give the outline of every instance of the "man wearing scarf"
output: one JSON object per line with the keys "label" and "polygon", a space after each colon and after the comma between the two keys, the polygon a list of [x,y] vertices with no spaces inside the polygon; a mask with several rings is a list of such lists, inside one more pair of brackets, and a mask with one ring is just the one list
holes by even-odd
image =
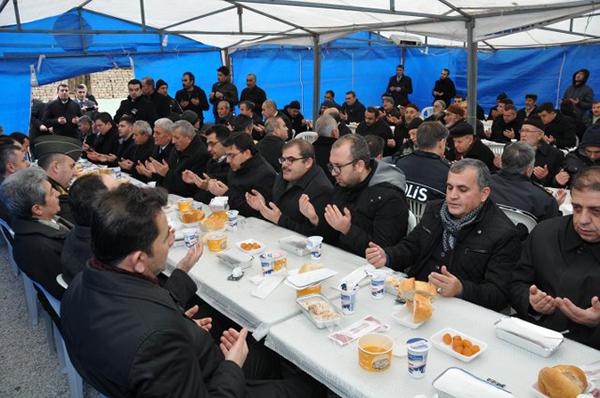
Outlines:
{"label": "man wearing scarf", "polygon": [[448,176],[445,200],[429,202],[420,224],[405,238],[395,245],[382,248],[371,242],[366,252],[366,259],[377,267],[388,266],[423,281],[429,281],[437,287],[439,294],[445,297],[457,297],[494,310],[502,310],[507,306],[512,267],[519,258],[521,247],[514,225],[490,199],[490,171],[481,161],[473,159],[462,159],[451,166]]}

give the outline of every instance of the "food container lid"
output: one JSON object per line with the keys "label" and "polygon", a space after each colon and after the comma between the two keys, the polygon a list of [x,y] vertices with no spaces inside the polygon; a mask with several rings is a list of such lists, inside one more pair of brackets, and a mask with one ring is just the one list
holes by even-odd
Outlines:
{"label": "food container lid", "polygon": [[504,389],[501,384],[490,379],[484,380],[461,368],[455,367],[450,367],[440,374],[432,383],[433,387],[441,394],[445,394],[444,396],[455,398],[478,398],[482,397],[491,398],[504,398],[515,397],[512,393]]}

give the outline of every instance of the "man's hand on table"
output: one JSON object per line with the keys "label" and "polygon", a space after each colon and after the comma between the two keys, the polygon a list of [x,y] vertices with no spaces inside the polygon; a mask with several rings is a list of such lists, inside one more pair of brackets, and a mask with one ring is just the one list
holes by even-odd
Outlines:
{"label": "man's hand on table", "polygon": [[591,307],[584,309],[577,306],[567,298],[556,298],[556,307],[572,321],[579,324],[594,328],[600,325],[600,299],[595,295],[591,300]]}
{"label": "man's hand on table", "polygon": [[365,252],[365,256],[367,261],[371,264],[377,268],[384,267],[387,263],[387,256],[383,248],[373,242],[369,242],[369,245]]}
{"label": "man's hand on table", "polygon": [[229,360],[235,362],[241,369],[245,361],[249,350],[246,341],[248,331],[245,327],[238,332],[231,328],[224,331],[221,339],[220,348],[225,357],[225,360]]}

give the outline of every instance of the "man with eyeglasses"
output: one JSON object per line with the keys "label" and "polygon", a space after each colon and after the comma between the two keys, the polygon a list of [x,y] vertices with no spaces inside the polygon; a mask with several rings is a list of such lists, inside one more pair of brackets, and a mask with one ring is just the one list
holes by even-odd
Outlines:
{"label": "man with eyeglasses", "polygon": [[281,164],[278,162],[282,152],[282,148],[288,138],[288,129],[283,119],[279,117],[272,117],[267,120],[265,124],[265,137],[256,145],[259,152],[263,157],[277,172],[281,171]]}
{"label": "man with eyeglasses", "polygon": [[209,203],[213,196],[208,190],[208,184],[211,179],[215,179],[227,185],[227,176],[230,170],[230,166],[226,160],[226,152],[223,144],[231,133],[229,129],[222,125],[214,125],[205,130],[208,151],[211,156],[206,165],[206,172],[201,177],[190,170],[185,170],[182,175],[183,181],[188,184],[194,184],[199,188],[198,192],[193,196],[195,200],[205,203]]}
{"label": "man with eyeglasses", "polygon": [[316,163],[314,148],[310,142],[300,139],[295,139],[288,142],[283,146],[282,155],[278,160],[281,164],[281,173],[277,175],[272,193],[272,202],[267,202],[263,196],[256,190],[246,193],[246,198],[248,205],[261,214],[266,220],[283,227],[303,234],[308,236],[317,233],[316,227],[309,222],[300,211],[301,202],[308,200],[314,204],[317,213],[321,214],[333,192],[333,187],[322,168]]}
{"label": "man with eyeglasses", "polygon": [[528,144],[534,148],[535,152],[535,160],[533,172],[531,176],[531,180],[544,186],[556,186],[555,177],[560,171],[564,158],[562,151],[544,141],[544,125],[537,115],[533,115],[524,121],[520,131],[520,141]]}
{"label": "man with eyeglasses", "polygon": [[300,211],[312,224],[318,228],[328,241],[346,250],[359,255],[363,254],[371,240],[383,245],[393,245],[406,235],[407,229],[408,209],[404,191],[406,183],[404,173],[392,165],[371,159],[368,143],[361,135],[352,134],[340,137],[332,146],[328,168],[337,183],[335,190],[323,213],[318,213],[310,198],[302,197],[300,204]]}
{"label": "man with eyeglasses", "polygon": [[206,188],[213,196],[228,196],[228,202],[231,209],[238,210],[242,216],[259,216],[260,213],[247,204],[245,196],[247,192],[256,191],[264,197],[266,202],[271,200],[271,191],[277,174],[258,152],[252,137],[245,133],[234,133],[221,144],[225,147],[225,158],[230,167],[227,177],[227,184],[215,178],[209,178]]}

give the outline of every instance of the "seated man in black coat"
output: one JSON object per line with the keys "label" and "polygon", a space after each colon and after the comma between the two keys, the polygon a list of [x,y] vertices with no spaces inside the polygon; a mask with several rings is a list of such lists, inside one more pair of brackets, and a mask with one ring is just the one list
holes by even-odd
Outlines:
{"label": "seated man in black coat", "polygon": [[156,178],[151,169],[151,158],[161,163],[169,159],[170,154],[174,146],[172,142],[172,132],[174,123],[169,118],[162,118],[155,121],[153,131],[154,133],[152,137],[154,142],[154,147],[150,157],[148,157],[145,162],[137,162],[135,166],[136,176],[139,179],[143,181],[148,181]]}
{"label": "seated man in black coat", "polygon": [[167,161],[160,162],[152,157],[146,165],[156,177],[158,185],[162,186],[171,193],[186,197],[192,197],[197,189],[193,186],[185,183],[182,178],[182,173],[186,170],[192,170],[197,174],[201,174],[206,170],[206,166],[209,156],[206,146],[196,132],[193,126],[187,121],[183,120],[179,120],[173,124],[173,142],[174,148],[171,152]]}
{"label": "seated man in black coat", "polygon": [[265,125],[265,136],[256,146],[258,151],[262,156],[277,172],[281,171],[281,164],[278,162],[282,152],[282,148],[288,138],[288,130],[283,119],[279,117],[274,117],[266,120]]}
{"label": "seated man in black coat", "polygon": [[503,153],[501,170],[491,177],[491,198],[497,205],[521,211],[531,216],[539,222],[545,219],[556,217],[561,215],[558,209],[558,204],[554,197],[541,186],[531,181],[530,177],[534,169],[535,153],[532,147],[525,143],[518,142],[505,146]]}
{"label": "seated man in black coat", "polygon": [[328,170],[335,178],[337,185],[323,213],[317,213],[313,203],[305,197],[300,204],[300,211],[321,233],[328,241],[356,254],[363,254],[371,240],[386,246],[395,244],[407,234],[408,206],[404,195],[405,179],[402,171],[386,163],[372,159],[366,139],[356,133],[339,138],[332,146]]}
{"label": "seated man in black coat", "polygon": [[96,114],[94,121],[94,125],[96,133],[95,135],[89,137],[86,143],[83,144],[83,149],[86,153],[87,158],[92,162],[101,162],[101,155],[113,154],[117,151],[119,138],[117,128],[111,116],[105,112],[101,112]]}
{"label": "seated man in black coat", "polygon": [[482,161],[492,172],[496,170],[496,166],[494,164],[494,154],[491,149],[480,141],[474,134],[472,126],[464,121],[460,121],[449,129],[453,144],[453,150],[449,151],[446,157],[450,162],[467,158],[476,159]]}
{"label": "seated man in black coat", "polygon": [[488,136],[488,132],[483,132],[486,134],[487,138],[493,141],[503,143],[510,143],[512,139],[520,140],[519,133],[522,121],[517,116],[517,111],[514,105],[509,104],[504,107],[503,114],[494,119],[491,130]]}
{"label": "seated man in black coat", "polygon": [[208,190],[208,184],[211,179],[215,179],[223,183],[227,184],[227,176],[230,170],[229,164],[226,160],[226,155],[225,148],[223,144],[231,134],[228,128],[222,125],[213,125],[205,130],[205,134],[209,153],[211,157],[208,161],[206,167],[206,173],[201,177],[190,170],[185,170],[182,175],[183,181],[189,184],[195,184],[199,189],[193,198],[200,202],[208,204],[213,196]]}
{"label": "seated man in black coat", "polygon": [[[8,142],[0,144],[0,183],[2,183],[6,177],[13,174],[18,171],[29,167],[29,163],[24,160],[24,155],[21,148]],[[11,224],[11,217],[10,212],[2,202],[0,202],[0,218],[10,226]],[[10,235],[5,233],[6,237],[10,239]]]}
{"label": "seated man in black coat", "polygon": [[600,167],[594,166],[584,170],[576,177],[571,190],[574,211],[572,216],[554,218],[538,224],[531,233],[523,248],[522,255],[514,270],[510,294],[512,306],[521,317],[538,325],[558,331],[569,330],[567,337],[600,350],[600,303],[599,299],[600,273],[600,205]]}
{"label": "seated man in black coat", "polygon": [[69,193],[68,188],[76,174],[75,164],[81,154],[81,144],[79,140],[71,137],[55,136],[42,136],[35,140],[34,155],[38,160],[38,166],[42,168],[46,173],[49,181],[55,190],[59,192],[60,209],[59,216],[71,223],[74,223],[74,218],[68,200]]}
{"label": "seated man in black coat", "polygon": [[71,187],[69,200],[75,220],[75,225],[66,238],[61,256],[62,270],[63,278],[69,285],[75,276],[82,271],[87,261],[91,259],[92,255],[91,240],[91,234],[90,229],[93,209],[97,206],[99,197],[110,189],[116,188],[120,185],[112,176],[106,175],[97,175],[94,174],[81,177],[76,180]]}
{"label": "seated man in black coat", "polygon": [[593,125],[587,129],[580,144],[576,150],[569,152],[565,158],[563,169],[556,175],[555,179],[559,187],[560,186],[566,186],[572,181],[577,173],[589,167],[600,165],[600,124]]}
{"label": "seated man in black coat", "polygon": [[152,155],[155,147],[152,132],[152,128],[148,122],[140,120],[134,123],[132,129],[133,132],[132,137],[134,144],[132,148],[118,163],[119,167],[124,171],[130,174],[134,177],[141,180],[145,177],[139,174],[135,166],[138,164],[144,164]]}
{"label": "seated man in black coat", "polygon": [[202,254],[202,244],[192,247],[178,264],[163,288],[158,283],[157,275],[165,269],[168,252],[174,241],[174,235],[161,208],[167,203],[166,195],[159,190],[138,188],[130,184],[125,184],[101,197],[102,204],[93,215],[91,230],[93,258],[72,282],[62,301],[61,314],[64,339],[73,365],[84,379],[103,394],[112,397],[151,396],[198,397],[218,396],[229,397],[262,397],[277,396],[278,392],[289,397],[312,396],[311,385],[304,380],[259,380],[267,372],[272,371],[272,366],[252,362],[252,355],[246,342],[247,330],[228,329],[221,337],[221,347],[217,346],[209,333],[211,326],[211,318],[191,319],[198,309],[184,310],[198,287],[187,274]]}
{"label": "seated man in black coat", "polygon": [[366,259],[376,267],[389,266],[419,280],[432,282],[438,289],[439,294],[445,297],[458,297],[493,310],[502,310],[508,305],[511,271],[520,254],[520,243],[514,225],[490,199],[490,172],[480,160],[464,159],[452,165],[448,175],[446,200],[429,202],[421,221],[408,236],[397,244],[384,247],[371,243],[366,251]]}
{"label": "seated man in black coat", "polygon": [[448,130],[439,122],[425,122],[418,127],[416,139],[418,150],[406,156],[402,157],[395,162],[396,166],[403,171],[406,177],[406,197],[421,202],[425,202],[437,199],[443,199],[445,195],[449,164],[443,157],[445,151],[448,134]]}
{"label": "seated man in black coat", "polygon": [[18,266],[29,278],[38,283],[53,296],[60,300],[65,290],[57,283],[56,278],[62,272],[61,257],[64,241],[70,229],[57,214],[60,210],[59,193],[52,187],[45,172],[37,167],[31,167],[17,172],[6,178],[0,188],[0,196],[13,216],[13,222],[12,226],[15,234],[13,249],[14,259]]}
{"label": "seated man in black coat", "polygon": [[544,125],[545,136],[544,138],[546,142],[555,146],[560,149],[566,149],[576,147],[576,133],[574,124],[563,115],[557,112],[557,111],[551,103],[544,103],[539,108],[538,114]]}
{"label": "seated man in black coat", "polygon": [[228,202],[231,209],[238,210],[242,216],[258,216],[260,213],[250,207],[246,201],[246,193],[254,190],[260,193],[267,201],[271,201],[271,192],[277,173],[258,152],[250,135],[243,133],[234,133],[223,143],[226,153],[226,160],[230,166],[227,178],[227,184],[211,177],[208,183],[207,189],[213,196],[228,196]]}
{"label": "seated man in black coat", "polygon": [[307,141],[300,139],[288,141],[283,147],[282,154],[279,160],[281,164],[281,173],[277,175],[273,189],[271,202],[266,202],[265,198],[256,190],[246,193],[246,199],[249,206],[258,211],[266,219],[275,224],[308,236],[316,234],[316,229],[304,216],[300,211],[300,204],[306,200],[310,200],[318,214],[322,214],[327,203],[333,191],[333,187],[322,169],[316,164],[313,146]]}
{"label": "seated man in black coat", "polygon": [[387,122],[382,117],[381,119],[379,110],[373,107],[368,107],[365,113],[364,121],[359,124],[356,130],[356,133],[364,136],[371,134],[381,136],[387,144],[384,150],[384,157],[390,155],[395,151],[396,143],[391,129]]}
{"label": "seated man in black coat", "polygon": [[535,152],[535,161],[533,173],[531,176],[531,180],[544,186],[556,186],[555,176],[560,172],[564,157],[563,152],[552,145],[548,144],[544,139],[544,126],[538,116],[534,115],[524,121],[520,133],[520,141],[528,144],[534,148]]}
{"label": "seated man in black coat", "polygon": [[131,157],[135,144],[133,137],[133,128],[134,120],[132,116],[128,115],[123,115],[119,121],[117,126],[118,136],[117,143],[115,147],[115,151],[107,154],[98,154],[94,160],[94,163],[107,165],[109,167],[116,167],[123,158],[127,159]]}

